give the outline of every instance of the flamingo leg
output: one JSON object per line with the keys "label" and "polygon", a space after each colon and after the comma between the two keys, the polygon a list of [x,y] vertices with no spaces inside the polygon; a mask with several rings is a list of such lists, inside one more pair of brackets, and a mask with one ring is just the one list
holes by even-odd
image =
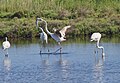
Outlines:
{"label": "flamingo leg", "polygon": [[98,54],[99,48],[98,50],[97,45],[96,43],[94,50],[94,52],[95,62],[98,63]]}
{"label": "flamingo leg", "polygon": [[[48,50],[48,55],[50,53],[49,46],[47,52]],[[48,46],[48,43],[47,44]]]}
{"label": "flamingo leg", "polygon": [[63,48],[59,47],[61,48],[57,49],[54,53],[58,52],[60,49],[60,53],[61,53],[61,49]]}
{"label": "flamingo leg", "polygon": [[[40,54],[42,54],[43,47],[46,47],[42,41],[42,43],[40,47]],[[48,51],[48,54],[50,52],[49,47],[47,51]]]}
{"label": "flamingo leg", "polygon": [[57,44],[61,47],[54,52],[54,53],[58,52],[60,49],[60,54],[62,50],[62,47],[60,43]]}
{"label": "flamingo leg", "polygon": [[94,48],[94,54],[95,62],[96,64],[96,58],[97,60],[96,55],[96,48]]}
{"label": "flamingo leg", "polygon": [[97,51],[97,45],[95,45],[94,52],[96,55]]}
{"label": "flamingo leg", "polygon": [[40,55],[42,52],[42,45],[40,49]]}
{"label": "flamingo leg", "polygon": [[4,50],[5,56],[9,55],[8,54],[8,48]]}
{"label": "flamingo leg", "polygon": [[40,55],[42,52],[43,44],[43,40],[42,43],[40,47]]}

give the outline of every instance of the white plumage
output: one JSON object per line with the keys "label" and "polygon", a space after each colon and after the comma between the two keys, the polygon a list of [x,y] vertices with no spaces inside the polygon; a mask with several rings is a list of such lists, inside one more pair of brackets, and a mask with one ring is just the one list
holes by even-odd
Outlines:
{"label": "white plumage", "polygon": [[10,43],[7,39],[7,37],[5,37],[5,40],[2,44],[3,50],[5,50],[9,48],[10,48]]}
{"label": "white plumage", "polygon": [[38,27],[41,29],[42,33],[40,33],[40,38],[43,44],[44,40],[47,44],[48,42],[48,37],[46,33],[45,33],[41,27]]}
{"label": "white plumage", "polygon": [[91,41],[99,41],[101,38],[101,34],[99,33],[93,33],[91,37]]}
{"label": "white plumage", "polygon": [[57,36],[65,38],[65,34],[68,28],[72,27],[70,26],[65,26],[64,28],[60,29],[56,30],[58,29],[53,28],[54,32]]}
{"label": "white plumage", "polygon": [[[44,32],[43,28],[39,27],[39,29],[43,32],[41,33],[40,34],[40,38],[43,44],[44,41],[46,41],[47,44],[48,42],[48,37],[46,33]],[[37,17],[36,22],[36,28],[38,28],[39,17],[38,19]]]}
{"label": "white plumage", "polygon": [[[46,44],[48,44],[48,37],[46,33],[44,32],[43,28],[40,27],[38,25],[39,19],[40,18],[36,18],[36,28],[38,28],[38,26],[39,28],[42,32],[40,34],[40,40],[42,41],[42,45],[43,44],[45,40]],[[41,55],[42,50],[42,46],[40,52]],[[49,53],[49,48],[48,51]]]}
{"label": "white plumage", "polygon": [[96,45],[98,49],[102,49],[102,57],[105,56],[104,49],[104,47],[99,45],[100,39],[101,39],[101,35],[98,31],[97,33],[93,33],[91,36],[91,41],[96,41],[97,42]]}
{"label": "white plumage", "polygon": [[[72,26],[65,26],[63,29],[59,30],[55,30],[55,32],[53,33],[50,32],[47,27],[47,22],[41,18],[38,18],[40,22],[41,21],[45,22],[45,28],[47,33],[57,42],[58,42],[59,46],[60,44],[60,50],[62,48],[60,43],[62,43],[60,42],[67,40],[63,37],[65,37],[65,33],[67,29],[71,27]],[[59,50],[58,48],[57,52]]]}
{"label": "white plumage", "polygon": [[11,46],[9,40],[8,42],[7,37],[5,37],[5,41],[2,43],[2,47],[5,52],[6,52],[5,55],[8,55],[8,50],[10,47]]}
{"label": "white plumage", "polygon": [[64,36],[65,38],[65,34],[68,28],[72,27],[70,26],[65,26],[64,28],[60,30],[60,32],[63,38]]}
{"label": "white plumage", "polygon": [[67,40],[63,37],[65,37],[65,33],[67,29],[71,27],[72,26],[66,26],[62,29],[58,31],[57,29],[55,32],[56,33],[52,33],[48,30],[47,26],[47,22],[41,18],[39,18],[40,21],[44,21],[46,25],[45,27],[46,31],[55,41],[60,42]]}

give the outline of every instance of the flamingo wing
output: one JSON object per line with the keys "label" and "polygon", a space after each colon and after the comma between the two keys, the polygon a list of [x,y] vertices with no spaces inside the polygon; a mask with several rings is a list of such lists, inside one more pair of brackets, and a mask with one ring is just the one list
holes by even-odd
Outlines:
{"label": "flamingo wing", "polygon": [[72,26],[65,26],[64,28],[59,31],[60,32],[62,37],[65,37],[65,32],[68,31],[66,30]]}
{"label": "flamingo wing", "polygon": [[62,33],[61,35],[60,30],[56,30],[55,33],[57,36],[62,37]]}

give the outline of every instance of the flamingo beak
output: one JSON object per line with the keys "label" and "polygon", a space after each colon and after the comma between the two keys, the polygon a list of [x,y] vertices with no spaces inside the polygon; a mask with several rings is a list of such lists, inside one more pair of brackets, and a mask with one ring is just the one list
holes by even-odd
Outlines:
{"label": "flamingo beak", "polygon": [[68,28],[72,27],[70,26],[70,25],[66,27]]}

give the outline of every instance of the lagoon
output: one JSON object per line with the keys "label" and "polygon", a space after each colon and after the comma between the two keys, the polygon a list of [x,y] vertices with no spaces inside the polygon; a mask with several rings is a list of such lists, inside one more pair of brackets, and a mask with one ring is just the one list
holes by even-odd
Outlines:
{"label": "lagoon", "polygon": [[[75,39],[70,39],[65,42],[62,43],[63,48],[62,50],[63,54],[41,54],[40,56],[39,52],[41,47],[41,43],[39,39],[25,39],[19,40],[13,39],[15,40],[10,40],[11,44],[11,48],[9,49],[9,53],[8,57],[5,56],[3,51],[1,47],[0,50],[0,83],[119,83],[120,81],[119,76],[120,78],[120,39],[118,38],[102,38],[100,45],[104,46],[105,50],[105,57],[103,58],[101,57],[101,53],[95,54],[94,51],[95,46],[95,42],[90,42],[90,38],[73,38]],[[50,39],[48,45],[44,45],[42,52],[46,53],[49,48],[50,52],[54,52],[58,47],[57,43]],[[0,40],[1,45],[3,41],[4,40]]]}

